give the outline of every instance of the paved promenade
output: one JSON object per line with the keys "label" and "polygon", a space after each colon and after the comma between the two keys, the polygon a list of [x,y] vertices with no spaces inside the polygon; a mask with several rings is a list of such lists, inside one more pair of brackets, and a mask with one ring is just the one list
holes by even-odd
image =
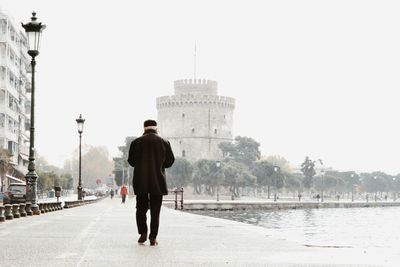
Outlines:
{"label": "paved promenade", "polygon": [[162,208],[159,246],[151,247],[148,242],[144,245],[138,245],[134,213],[134,201],[130,198],[124,206],[120,202],[120,198],[102,200],[97,203],[27,218],[18,219],[0,224],[0,266],[148,266],[283,266],[399,266],[400,257],[386,256],[382,252],[360,251],[354,249],[320,248],[311,248],[290,241],[274,239],[268,230],[263,228],[231,221],[185,213],[166,208]]}

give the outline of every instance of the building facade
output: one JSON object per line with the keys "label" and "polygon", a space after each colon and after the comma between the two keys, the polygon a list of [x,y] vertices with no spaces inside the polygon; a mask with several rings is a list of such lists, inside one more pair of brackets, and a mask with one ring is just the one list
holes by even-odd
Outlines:
{"label": "building facade", "polygon": [[[27,53],[28,47],[26,35],[22,31],[22,27],[18,24],[4,11],[0,10],[0,147],[6,149],[12,156],[13,169],[21,174],[27,172],[28,159],[29,153],[29,138],[27,130],[29,129],[30,98],[27,97],[30,90],[30,76],[29,72],[31,71],[29,57]],[[13,172],[8,175],[14,176]]]}
{"label": "building facade", "polygon": [[235,102],[234,98],[218,95],[218,85],[216,81],[208,80],[197,80],[188,79],[184,80],[178,80],[174,82],[175,95],[158,97],[156,101],[158,116],[158,122],[159,134],[166,139],[170,141],[175,156],[187,158],[190,161],[195,161],[201,159],[206,159],[215,160],[222,159],[222,153],[218,146],[222,142],[232,141],[233,135],[233,113],[235,106]]}

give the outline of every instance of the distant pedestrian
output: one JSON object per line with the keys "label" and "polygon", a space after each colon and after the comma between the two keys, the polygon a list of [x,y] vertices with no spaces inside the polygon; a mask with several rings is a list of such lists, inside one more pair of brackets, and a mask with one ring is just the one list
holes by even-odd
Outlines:
{"label": "distant pedestrian", "polygon": [[120,192],[122,199],[122,203],[125,203],[126,197],[128,193],[127,187],[124,185],[122,185]]}
{"label": "distant pedestrian", "polygon": [[144,133],[141,137],[137,138],[131,143],[129,152],[128,161],[131,166],[134,167],[133,184],[134,192],[136,196],[136,219],[138,231],[140,235],[138,242],[143,244],[147,239],[147,235],[148,229],[146,221],[146,214],[150,205],[150,213],[151,217],[149,238],[151,247],[158,244],[156,238],[158,233],[159,223],[159,217],[163,196],[168,194],[165,171],[165,168],[171,167],[175,159],[169,142],[160,137],[157,133],[157,123],[153,120],[146,120],[144,123]]}
{"label": "distant pedestrian", "polygon": [[299,203],[301,201],[301,197],[302,197],[301,193],[298,193],[298,195]]}
{"label": "distant pedestrian", "polygon": [[319,202],[321,197],[318,193],[316,196],[317,202]]}
{"label": "distant pedestrian", "polygon": [[113,199],[114,195],[114,191],[111,187],[110,194],[110,198]]}

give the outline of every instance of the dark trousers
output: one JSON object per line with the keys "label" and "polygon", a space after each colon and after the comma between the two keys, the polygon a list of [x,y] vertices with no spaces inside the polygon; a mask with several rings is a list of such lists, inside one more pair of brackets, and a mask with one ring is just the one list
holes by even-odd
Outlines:
{"label": "dark trousers", "polygon": [[125,203],[126,197],[126,195],[122,195],[122,203]]}
{"label": "dark trousers", "polygon": [[144,195],[136,195],[136,219],[138,231],[139,234],[147,234],[148,230],[147,225],[147,219],[146,214],[148,209],[150,208],[150,213],[151,217],[150,224],[150,233],[149,238],[156,238],[158,233],[159,223],[159,217],[162,201],[162,195],[153,195],[148,194]]}

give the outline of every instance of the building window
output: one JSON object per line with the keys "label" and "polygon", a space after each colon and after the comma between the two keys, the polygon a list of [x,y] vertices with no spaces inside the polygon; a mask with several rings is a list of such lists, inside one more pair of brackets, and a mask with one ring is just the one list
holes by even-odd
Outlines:
{"label": "building window", "polygon": [[185,157],[186,155],[186,154],[185,150],[182,150],[182,157]]}
{"label": "building window", "polygon": [[0,127],[3,128],[4,128],[5,124],[5,114],[1,113],[0,114]]}
{"label": "building window", "polygon": [[214,133],[217,134],[217,129],[214,129]]}
{"label": "building window", "polygon": [[224,119],[226,119],[226,115],[224,115]]}
{"label": "building window", "polygon": [[182,118],[186,117],[185,116],[185,113],[182,113]]}
{"label": "building window", "polygon": [[192,129],[192,133],[195,133],[195,129],[193,127]]}

